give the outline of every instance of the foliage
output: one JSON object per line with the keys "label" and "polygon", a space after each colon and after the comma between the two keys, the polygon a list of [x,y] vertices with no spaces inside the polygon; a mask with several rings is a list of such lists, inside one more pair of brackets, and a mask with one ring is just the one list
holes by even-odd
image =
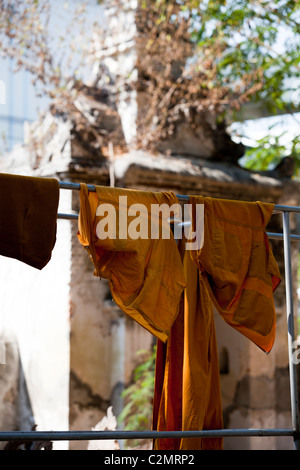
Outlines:
{"label": "foliage", "polygon": [[295,174],[298,175],[300,170],[300,136],[295,136],[289,144],[290,149],[287,155],[286,155],[287,151],[285,144],[281,142],[281,138],[285,135],[283,134],[276,136],[272,135],[268,135],[257,141],[257,145],[255,147],[247,149],[244,156],[245,165],[248,169],[253,170],[264,171],[270,169],[279,164],[284,156],[293,156],[295,165]]}
{"label": "foliage", "polygon": [[288,92],[294,92],[298,90],[293,82],[288,83],[287,78],[299,78],[300,74],[299,59],[299,39],[300,25],[296,22],[299,18],[299,3],[295,1],[261,1],[229,0],[217,2],[210,1],[198,2],[191,2],[194,6],[193,15],[195,24],[202,22],[200,29],[194,27],[193,34],[199,47],[210,48],[215,54],[214,58],[216,69],[215,86],[229,86],[233,100],[238,107],[245,100],[252,99],[264,99],[269,101],[270,111],[276,113],[278,109],[283,110],[286,106],[284,98]]}
{"label": "foliage", "polygon": [[298,252],[298,262],[297,277],[298,287],[297,291],[298,299],[298,308],[297,323],[296,327],[297,327],[296,335],[299,336],[300,334],[300,314],[299,316],[300,309],[299,305],[300,299],[300,252]]}
{"label": "foliage", "polygon": [[199,1],[193,0],[170,2],[166,0],[158,0],[154,2],[143,1],[140,15],[143,20],[140,29],[145,37],[145,55],[141,64],[144,80],[144,88],[151,89],[151,105],[148,112],[149,126],[155,121],[157,134],[165,136],[175,133],[175,123],[185,115],[192,123],[195,116],[204,110],[213,114],[217,122],[225,119],[228,112],[237,111],[247,102],[263,100],[270,112],[276,114],[277,110],[292,112],[291,97],[295,102],[300,103],[299,88],[300,69],[299,62],[299,2],[284,0],[265,1],[225,0],[218,1],[208,0]]}
{"label": "foliage", "polygon": [[122,395],[126,403],[121,413],[118,418],[119,423],[124,423],[124,429],[131,431],[147,430],[151,427],[152,417],[152,406],[154,390],[154,375],[155,367],[156,347],[151,351],[142,350],[137,353],[139,357],[140,364],[134,370],[132,383],[126,388],[124,390]]}
{"label": "foliage", "polygon": [[[228,114],[236,113],[248,102],[262,102],[271,114],[295,111],[300,102],[299,90],[300,74],[299,54],[300,6],[298,0],[183,0],[140,0],[136,16],[139,37],[138,44],[140,52],[137,63],[138,79],[136,84],[129,77],[119,84],[117,76],[113,91],[116,100],[119,91],[136,87],[149,96],[144,107],[136,144],[152,149],[160,139],[167,139],[175,133],[178,123],[186,120],[192,129],[196,127],[198,117],[208,118],[216,132],[225,125]],[[47,0],[0,0],[0,51],[3,56],[14,58],[18,66],[30,71],[42,91],[52,99],[57,109],[62,110],[73,122],[89,129],[91,124],[76,106],[76,97],[84,82],[84,74],[79,73],[84,63],[88,44],[92,44],[92,35],[103,38],[106,33],[96,21],[88,28],[84,18],[85,4],[80,5],[80,11],[75,11],[69,22],[77,27],[73,40],[69,41],[69,31],[59,38],[50,37],[48,26],[51,20],[51,2]],[[249,165],[263,155],[263,169],[268,160],[276,161],[278,153],[269,150],[264,157],[265,142],[258,142],[258,147],[253,151]],[[108,0],[109,4],[124,8],[124,0]],[[293,150],[299,160],[299,146],[296,142]],[[68,50],[63,46],[67,37]],[[276,152],[284,150],[277,146]],[[55,38],[55,47],[51,44]]]}

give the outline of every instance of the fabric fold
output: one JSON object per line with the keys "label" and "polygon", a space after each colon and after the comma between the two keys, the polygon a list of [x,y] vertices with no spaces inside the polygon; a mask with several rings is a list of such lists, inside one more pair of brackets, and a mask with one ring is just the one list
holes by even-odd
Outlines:
{"label": "fabric fold", "polygon": [[[271,350],[275,340],[276,322],[273,293],[280,281],[280,274],[267,237],[265,230],[274,208],[273,204],[253,203],[215,199],[198,196],[190,196],[191,234],[196,232],[197,222],[196,204],[204,204],[204,234],[198,234],[204,242],[199,249],[184,250],[184,239],[179,246],[183,263],[186,286],[181,302],[179,314],[174,324],[167,345],[162,345],[158,340],[156,362],[154,402],[153,411],[153,425],[155,430],[168,431],[222,429],[223,425],[217,343],[214,319],[213,306],[226,322],[267,353]],[[223,446],[223,438],[208,438],[158,439],[153,442],[155,450],[202,450],[207,449],[221,450]]]}
{"label": "fabric fold", "polygon": [[[165,346],[158,341],[157,348],[153,416],[153,428],[160,431],[197,431],[207,429],[223,429],[222,407],[217,344],[213,310],[212,305],[204,284],[201,273],[191,258],[189,252],[185,250],[185,240],[181,239],[179,246],[182,258],[186,282],[186,287],[180,303],[180,311],[171,331],[170,338]],[[195,438],[158,439],[154,441],[154,450],[223,450],[223,438]]]}
{"label": "fabric fold", "polygon": [[199,203],[204,204],[205,221],[204,226],[204,245],[202,249],[191,251],[191,256],[203,275],[204,282],[214,306],[225,321],[232,327],[248,338],[265,352],[269,354],[274,344],[276,329],[276,317],[273,296],[274,291],[280,283],[280,273],[266,233],[266,228],[274,208],[273,204],[257,202],[231,201],[227,200],[191,196],[190,201],[193,205]]}

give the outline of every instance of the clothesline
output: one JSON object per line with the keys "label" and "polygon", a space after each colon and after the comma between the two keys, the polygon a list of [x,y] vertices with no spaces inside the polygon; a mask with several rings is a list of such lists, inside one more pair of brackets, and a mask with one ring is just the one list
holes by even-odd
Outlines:
{"label": "clothesline", "polygon": [[[293,349],[295,346],[295,327],[294,322],[290,319],[294,319],[293,292],[294,286],[292,276],[291,247],[289,242],[293,239],[300,240],[300,234],[293,237],[290,231],[290,213],[300,213],[300,207],[286,206],[275,204],[273,209],[273,213],[282,214],[283,224],[283,233],[267,234],[271,238],[282,238],[284,247],[284,265],[286,293],[286,308],[288,332],[288,344],[289,360],[290,382],[291,408],[292,422],[294,433],[293,433],[295,448],[300,449],[300,427],[298,403],[298,383],[296,365],[293,359]],[[60,187],[63,189],[81,189],[81,183],[62,183]],[[177,196],[179,200],[189,202],[189,196],[181,195]],[[87,185],[88,191],[95,192],[98,186],[91,185]],[[211,256],[205,259],[210,269]],[[275,269],[273,279],[277,279]],[[156,403],[156,409],[159,410],[159,403]],[[175,277],[178,271],[173,270]],[[173,255],[166,259],[173,259]],[[197,355],[197,357],[204,357],[204,355]],[[272,210],[269,206],[269,215]],[[192,303],[187,302],[187,305],[192,305]],[[229,200],[229,206],[232,207],[232,205]],[[213,224],[212,229],[217,228]],[[187,296],[191,291],[187,290]],[[226,203],[223,207],[225,212]],[[257,271],[259,277],[261,272]],[[256,215],[253,215],[254,222]],[[219,414],[216,411],[215,417]],[[164,397],[159,397],[159,401]],[[220,428],[217,423],[216,428]],[[218,402],[215,403],[217,408]],[[262,275],[262,283],[264,282]],[[159,379],[158,383],[162,383]],[[271,342],[274,340],[271,337]],[[188,256],[186,259],[190,259]],[[161,372],[161,369],[157,369]]]}
{"label": "clothesline", "polygon": [[[274,239],[283,239],[284,255],[285,287],[286,295],[286,309],[288,336],[289,369],[290,383],[290,389],[291,409],[292,425],[294,432],[293,436],[295,449],[300,449],[300,425],[298,395],[299,397],[297,371],[297,366],[293,359],[293,351],[296,335],[294,322],[290,320],[294,318],[294,302],[293,291],[292,266],[291,241],[300,241],[300,234],[291,234],[290,227],[290,213],[296,213],[300,214],[300,207],[274,204],[273,214],[282,214],[283,233],[273,233],[267,232],[267,237]],[[80,190],[81,186],[80,183],[60,182],[60,188],[65,189],[71,189]],[[179,201],[189,201],[189,195],[177,195]],[[95,185],[87,185],[89,191],[94,192],[96,191]],[[75,214],[72,218],[78,218]]]}
{"label": "clothesline", "polygon": [[[295,206],[281,205],[275,204],[273,213],[276,214],[283,212],[289,212],[300,213],[300,207]],[[81,186],[80,183],[64,182],[60,181],[59,184],[60,189],[80,190]],[[65,213],[58,213],[57,219],[78,220],[78,214],[76,213],[71,214]],[[283,239],[283,233],[267,232],[268,239]],[[189,195],[177,195],[178,200],[183,201],[189,201]],[[300,235],[290,234],[290,239],[294,241],[300,241]],[[95,185],[87,184],[87,187],[90,192],[95,192],[96,190]]]}
{"label": "clothesline", "polygon": [[[165,432],[155,431],[137,433],[129,431],[119,431],[106,433],[102,431],[83,432],[85,431],[72,432],[68,431],[64,432],[55,431],[49,432],[21,432],[17,431],[11,432],[0,432],[0,441],[23,439],[26,440],[49,440],[114,439],[130,439],[134,437],[144,438],[189,437],[193,434],[198,437],[237,436],[292,436],[294,441],[295,448],[300,451],[300,424],[299,415],[297,365],[293,359],[294,354],[295,326],[293,321],[294,317],[294,285],[292,277],[292,265],[290,240],[300,241],[300,235],[295,235],[290,233],[290,213],[300,213],[300,207],[279,205],[275,205],[273,213],[282,214],[283,222],[283,234],[277,233],[272,234],[268,233],[269,238],[283,239],[284,253],[284,270],[285,274],[284,278],[286,291],[286,313],[287,319],[290,387],[291,409],[292,426],[289,429],[216,429],[192,431]],[[76,190],[80,190],[81,186],[80,183],[63,182],[59,182],[59,189]],[[54,222],[58,218],[71,219],[78,220],[78,214],[57,214],[57,205],[53,213]],[[189,196],[182,195],[177,195],[179,200],[189,202]],[[96,192],[96,186],[88,184],[87,186],[89,191]],[[20,208],[23,210],[22,203]]]}

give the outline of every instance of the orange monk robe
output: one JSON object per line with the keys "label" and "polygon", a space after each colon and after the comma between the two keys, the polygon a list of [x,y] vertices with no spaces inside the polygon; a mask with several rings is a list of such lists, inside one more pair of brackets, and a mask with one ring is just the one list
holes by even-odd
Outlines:
{"label": "orange monk robe", "polygon": [[[167,220],[156,220],[160,227],[168,230],[168,238],[151,238],[152,210],[151,205],[159,205],[178,206],[178,201],[174,193],[154,193],[142,191],[96,186],[96,192],[89,192],[86,185],[82,183],[80,193],[80,208],[78,228],[78,238],[81,244],[88,249],[95,267],[95,275],[109,280],[110,289],[113,298],[117,305],[127,314],[162,341],[166,341],[169,336],[171,328],[178,314],[180,298],[185,283],[180,256]],[[106,221],[111,223],[111,228],[115,227],[115,233],[111,233],[106,239],[99,239],[97,232],[98,223],[102,220],[99,215],[99,209],[105,209],[105,203],[107,209],[115,208],[116,218],[111,210],[112,217]],[[135,222],[135,217],[129,214],[136,209],[142,210],[139,214],[141,225],[148,225],[148,231],[144,238],[133,239],[130,235],[130,224]],[[121,220],[125,221],[123,226]]]}
{"label": "orange monk robe", "polygon": [[[201,274],[192,260],[188,251],[184,252],[185,241],[181,240],[179,247],[182,255],[186,284],[186,288],[181,301],[180,312],[171,331],[170,337],[166,345],[158,340],[155,379],[155,388],[153,414],[153,428],[160,431],[185,431],[209,429],[222,429],[223,422],[217,345],[213,311]],[[156,439],[153,447],[157,450],[220,450],[224,447],[222,438],[194,438]]]}
{"label": "orange monk robe", "polygon": [[[273,292],[280,282],[280,274],[265,232],[266,226],[275,207],[271,204],[239,202],[191,196],[192,231],[195,231],[196,204],[204,204],[204,243],[203,248],[183,253],[186,287],[180,312],[174,325],[167,345],[158,342],[156,365],[156,374],[153,419],[154,429],[162,431],[217,429],[222,429],[222,416],[217,347],[212,306],[213,305],[228,324],[247,337],[264,351],[269,353],[275,341],[276,319],[273,298]],[[155,449],[222,449],[222,438],[185,438],[172,440],[162,439],[154,441]]]}
{"label": "orange monk robe", "polygon": [[[228,323],[268,352],[272,346],[275,332],[274,307],[270,295],[279,282],[279,273],[264,231],[273,207],[259,203],[236,203],[191,197],[192,207],[197,203],[205,203],[205,225],[204,246],[201,250],[184,252],[184,240],[180,242],[179,252],[172,237],[168,240],[118,240],[97,240],[96,231],[97,218],[96,214],[99,201],[118,204],[118,195],[129,195],[129,205],[138,201],[149,206],[154,197],[157,202],[176,202],[175,195],[104,188],[98,188],[96,193],[88,193],[86,186],[82,184],[78,237],[82,244],[88,248],[95,266],[95,274],[109,279],[112,295],[121,309],[158,337],[153,418],[153,428],[160,430],[194,430],[222,428],[222,417],[218,360],[212,303]],[[186,438],[182,439],[160,439],[155,441],[155,449],[222,449],[222,438]],[[239,309],[239,303],[245,290],[251,307],[255,298],[260,308]],[[186,283],[184,297],[181,292]],[[263,277],[263,284],[257,281]],[[259,256],[254,254],[259,250]]]}
{"label": "orange monk robe", "polygon": [[203,275],[204,282],[211,300],[219,313],[228,324],[248,338],[265,352],[269,354],[275,341],[276,325],[276,315],[274,306],[273,293],[280,282],[280,273],[266,233],[266,227],[274,209],[274,204],[270,204],[258,202],[245,202],[199,197],[190,197],[192,205],[204,203],[205,220],[204,225],[204,248],[197,251],[191,251],[191,256]]}

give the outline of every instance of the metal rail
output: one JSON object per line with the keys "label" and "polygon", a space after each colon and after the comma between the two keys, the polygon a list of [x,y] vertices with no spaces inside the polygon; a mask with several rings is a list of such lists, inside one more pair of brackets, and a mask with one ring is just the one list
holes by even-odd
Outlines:
{"label": "metal rail", "polygon": [[298,433],[299,431],[299,415],[298,392],[297,369],[295,362],[293,359],[293,350],[295,338],[294,316],[293,284],[292,279],[291,256],[291,245],[290,222],[290,211],[282,211],[283,223],[284,249],[285,277],[286,305],[287,324],[288,330],[288,342],[289,362],[290,384],[291,408],[293,428],[297,434],[294,440],[295,449],[300,450],[300,441]]}
{"label": "metal rail", "polygon": [[246,436],[253,437],[267,437],[286,436],[290,437],[295,435],[294,429],[280,428],[276,429],[231,429],[213,430],[191,431],[33,431],[27,432],[23,431],[15,432],[1,432],[1,440],[13,441],[20,440],[22,441],[33,440],[45,441],[50,440],[111,440],[134,439],[147,439],[170,438],[187,438],[228,437],[242,437]]}
{"label": "metal rail", "polygon": [[[0,441],[36,441],[87,440],[101,440],[114,439],[118,440],[127,439],[152,439],[156,438],[223,437],[256,436],[260,437],[269,436],[289,436],[293,438],[295,450],[300,450],[300,436],[297,367],[293,359],[293,350],[295,339],[293,291],[293,286],[291,262],[291,241],[300,241],[300,235],[290,234],[290,213],[300,213],[300,207],[280,205],[275,205],[274,209],[274,213],[282,213],[283,223],[283,233],[268,233],[268,238],[279,239],[283,239],[284,247],[285,284],[286,298],[286,308],[288,335],[289,369],[290,377],[290,392],[291,406],[292,428],[264,429],[233,429],[186,431],[171,431],[167,432],[161,431],[31,431],[27,432],[23,431],[0,432]],[[80,190],[80,183],[60,182],[60,189]],[[58,214],[58,219],[78,220],[78,214]],[[176,196],[181,200],[188,200],[189,196],[181,195]],[[87,185],[90,192],[95,192],[95,185]]]}
{"label": "metal rail", "polygon": [[[300,212],[300,208],[292,206],[279,205],[275,205],[274,210],[274,214],[280,213],[293,212]],[[60,188],[63,189],[76,190],[80,190],[80,183],[64,182],[60,182]],[[78,220],[78,213],[69,214],[63,213],[58,213],[58,219],[74,220]],[[268,238],[271,239],[283,239],[283,234],[279,233],[267,232]],[[184,201],[188,201],[190,196],[186,195],[176,195],[179,200]],[[294,234],[290,234],[290,239],[294,241],[300,241],[300,235]],[[95,192],[96,190],[94,185],[88,183],[87,187],[90,192]]]}

